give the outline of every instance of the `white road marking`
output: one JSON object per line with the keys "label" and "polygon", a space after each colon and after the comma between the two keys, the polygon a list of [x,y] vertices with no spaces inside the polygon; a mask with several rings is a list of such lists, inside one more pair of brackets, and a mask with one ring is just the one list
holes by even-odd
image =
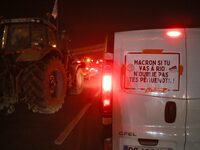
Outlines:
{"label": "white road marking", "polygon": [[64,132],[61,132],[59,136],[58,136],[54,142],[55,144],[60,145],[62,144],[69,135],[74,128],[78,123],[80,120],[90,107],[91,105],[91,103],[88,103],[77,115],[66,127],[63,131]]}

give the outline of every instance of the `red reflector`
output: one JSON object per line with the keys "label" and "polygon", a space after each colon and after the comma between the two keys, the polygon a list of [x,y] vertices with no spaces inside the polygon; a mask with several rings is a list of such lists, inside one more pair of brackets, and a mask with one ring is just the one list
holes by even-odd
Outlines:
{"label": "red reflector", "polygon": [[106,91],[111,91],[112,85],[112,79],[111,75],[104,75],[103,78],[103,89],[106,93]]}
{"label": "red reflector", "polygon": [[106,106],[110,106],[110,100],[106,99],[103,101],[103,106],[106,107]]}
{"label": "red reflector", "polygon": [[174,38],[179,37],[182,33],[179,31],[174,30],[172,31],[168,31],[167,34],[169,37],[173,37]]}

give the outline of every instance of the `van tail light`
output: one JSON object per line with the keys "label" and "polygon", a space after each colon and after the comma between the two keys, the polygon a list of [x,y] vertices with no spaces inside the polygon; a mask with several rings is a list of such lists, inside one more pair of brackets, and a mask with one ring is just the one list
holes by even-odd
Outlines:
{"label": "van tail light", "polygon": [[181,36],[182,35],[181,31],[177,30],[171,30],[169,31],[165,34],[168,34],[166,35],[172,38],[177,38]]}
{"label": "van tail light", "polygon": [[[108,125],[109,127],[112,123],[112,109],[113,91],[113,59],[114,57],[113,52],[112,50],[114,49],[114,34],[112,34],[113,36],[108,36],[111,38],[106,38],[106,45],[105,50],[103,63],[102,78],[102,98],[103,116],[102,121],[103,125]],[[111,133],[110,136],[112,135]],[[109,131],[108,133],[110,133]]]}
{"label": "van tail light", "polygon": [[103,78],[102,83],[103,81],[102,86],[102,96],[103,104],[103,108],[110,107],[111,105],[111,97],[112,83],[112,76],[110,75],[103,75]]}
{"label": "van tail light", "polygon": [[112,79],[113,81],[112,74],[112,62],[107,61],[106,60],[103,68],[102,81],[102,97],[103,113],[103,117],[106,118],[111,118],[112,110]]}

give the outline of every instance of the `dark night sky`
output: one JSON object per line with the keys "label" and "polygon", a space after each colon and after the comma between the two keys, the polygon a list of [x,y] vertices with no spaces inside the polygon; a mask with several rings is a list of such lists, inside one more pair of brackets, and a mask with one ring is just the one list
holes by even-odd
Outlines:
{"label": "dark night sky", "polygon": [[[60,17],[63,19],[62,26],[67,29],[71,38],[72,42],[72,47],[76,47],[89,45],[98,43],[103,41],[105,36],[108,32],[115,31],[119,31],[137,29],[155,28],[168,27],[180,27],[189,26],[193,27],[200,26],[200,7],[195,0],[124,0],[90,1],[84,0],[80,1],[68,0],[59,0],[59,12],[62,12]],[[51,12],[54,4],[54,0],[1,0],[0,11],[0,15],[6,17],[17,17],[24,16],[22,17],[33,16],[44,17],[47,12]]]}

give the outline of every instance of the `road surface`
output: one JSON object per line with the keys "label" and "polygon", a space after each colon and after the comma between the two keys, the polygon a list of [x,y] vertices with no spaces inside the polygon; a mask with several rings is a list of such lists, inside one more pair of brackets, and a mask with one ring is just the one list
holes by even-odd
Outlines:
{"label": "road surface", "polygon": [[98,78],[87,80],[85,86],[83,93],[77,96],[71,95],[66,98],[66,101],[62,109],[58,112],[52,115],[48,115],[33,113],[27,110],[21,105],[17,106],[16,110],[13,114],[6,116],[1,114],[0,123],[0,149],[3,150],[69,150],[103,150],[103,128],[101,122],[101,112],[100,89],[100,79]]}

